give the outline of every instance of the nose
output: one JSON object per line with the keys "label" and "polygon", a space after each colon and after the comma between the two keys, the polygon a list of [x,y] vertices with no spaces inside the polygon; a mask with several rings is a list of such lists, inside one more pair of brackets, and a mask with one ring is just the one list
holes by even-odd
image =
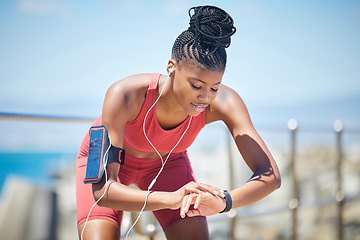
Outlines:
{"label": "nose", "polygon": [[209,102],[211,99],[211,95],[210,90],[203,88],[199,95],[198,94],[198,99],[203,102]]}

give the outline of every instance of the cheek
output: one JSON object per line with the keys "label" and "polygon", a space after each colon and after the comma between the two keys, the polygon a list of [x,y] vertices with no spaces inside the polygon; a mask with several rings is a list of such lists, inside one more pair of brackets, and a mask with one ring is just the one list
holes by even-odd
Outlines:
{"label": "cheek", "polygon": [[191,89],[187,88],[180,88],[182,89],[178,89],[176,95],[177,95],[177,99],[182,103],[189,102],[193,101],[194,98],[196,98],[196,94],[195,96],[192,90],[191,92]]}
{"label": "cheek", "polygon": [[216,98],[217,94],[217,92],[213,92],[211,95],[211,101],[212,101]]}
{"label": "cheek", "polygon": [[194,93],[193,89],[191,87],[188,83],[179,81],[177,83],[175,80],[174,85],[174,90],[173,88],[175,95],[176,93],[177,98],[181,100],[184,100],[190,97],[191,99],[191,97]]}

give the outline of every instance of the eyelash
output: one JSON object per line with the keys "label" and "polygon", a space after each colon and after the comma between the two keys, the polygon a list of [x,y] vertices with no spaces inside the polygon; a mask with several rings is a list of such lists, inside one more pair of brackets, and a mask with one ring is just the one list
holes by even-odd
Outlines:
{"label": "eyelash", "polygon": [[201,85],[200,87],[196,86],[193,84],[191,84],[193,88],[197,89],[201,89]]}
{"label": "eyelash", "polygon": [[[203,87],[200,87],[202,86],[198,87],[193,84],[191,84],[193,88],[197,89],[201,89]],[[219,90],[217,89],[211,88],[212,91],[216,92]]]}

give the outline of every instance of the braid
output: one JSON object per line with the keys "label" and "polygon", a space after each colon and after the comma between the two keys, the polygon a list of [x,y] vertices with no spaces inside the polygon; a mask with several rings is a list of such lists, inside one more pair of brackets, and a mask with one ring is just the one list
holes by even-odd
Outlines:
{"label": "braid", "polygon": [[235,33],[236,29],[233,25],[233,20],[229,14],[219,8],[211,6],[201,6],[199,7],[194,7],[189,10],[190,24],[189,28],[180,34],[173,45],[172,54],[176,61],[181,61],[185,59],[192,59],[209,69],[213,70],[218,69],[224,70],[226,65],[226,57],[227,59],[225,48],[230,47],[230,37]]}

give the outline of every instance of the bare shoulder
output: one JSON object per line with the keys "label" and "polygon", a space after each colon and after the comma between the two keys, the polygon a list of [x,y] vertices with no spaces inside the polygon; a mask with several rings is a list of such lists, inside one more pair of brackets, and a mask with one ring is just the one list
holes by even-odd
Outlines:
{"label": "bare shoulder", "polygon": [[[138,93],[143,93],[145,94],[149,84],[151,76],[151,74],[139,74],[137,75],[133,75],[125,78],[117,82],[116,82],[110,86],[107,92],[107,95],[115,95],[116,99],[121,99],[128,100],[128,98],[136,97],[140,94]],[[136,100],[134,99],[129,99],[132,100]]]}
{"label": "bare shoulder", "polygon": [[224,121],[226,125],[232,124],[236,121],[239,123],[245,120],[249,120],[249,115],[245,103],[237,92],[231,88],[225,85],[221,84],[219,88],[218,93],[216,97],[212,103],[211,102],[210,108],[207,114],[207,123],[208,123],[220,120]]}
{"label": "bare shoulder", "polygon": [[123,119],[125,118],[129,121],[136,117],[141,108],[143,103],[145,99],[146,92],[151,78],[151,74],[139,74],[127,77],[111,85],[108,90],[106,94],[103,109],[103,115],[109,112],[116,115],[121,114]]}

